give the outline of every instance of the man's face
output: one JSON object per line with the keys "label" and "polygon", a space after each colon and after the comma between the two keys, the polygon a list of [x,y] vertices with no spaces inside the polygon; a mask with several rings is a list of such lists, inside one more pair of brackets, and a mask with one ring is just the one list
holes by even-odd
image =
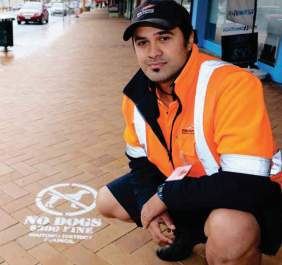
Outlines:
{"label": "man's face", "polygon": [[174,80],[175,76],[183,66],[188,58],[189,50],[192,46],[189,44],[185,46],[184,37],[181,31],[178,27],[169,31],[151,27],[138,27],[135,31],[133,38],[134,47],[139,65],[147,77],[151,80],[160,84],[164,83],[168,83]]}

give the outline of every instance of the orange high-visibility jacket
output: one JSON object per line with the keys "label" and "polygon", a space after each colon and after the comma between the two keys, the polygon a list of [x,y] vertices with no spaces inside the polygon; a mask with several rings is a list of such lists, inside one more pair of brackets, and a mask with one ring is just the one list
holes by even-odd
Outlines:
{"label": "orange high-visibility jacket", "polygon": [[173,84],[176,100],[171,110],[171,115],[165,118],[158,99],[154,87],[141,70],[137,73],[125,88],[122,108],[126,125],[124,133],[124,138],[126,142],[126,154],[132,159],[145,158],[154,165],[168,178],[175,168],[187,164],[193,165],[187,176],[194,177],[199,177],[216,173],[220,170],[224,171],[262,176],[275,175],[281,171],[281,153],[277,153],[273,160],[275,152],[275,144],[273,140],[271,127],[265,105],[261,82],[254,76],[241,68],[225,63],[200,52],[195,44],[192,53],[187,63]]}

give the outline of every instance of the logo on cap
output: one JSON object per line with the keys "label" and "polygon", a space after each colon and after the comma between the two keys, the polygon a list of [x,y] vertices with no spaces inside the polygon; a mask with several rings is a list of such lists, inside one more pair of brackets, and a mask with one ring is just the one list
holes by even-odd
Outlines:
{"label": "logo on cap", "polygon": [[138,13],[137,14],[137,18],[139,18],[144,15],[146,14],[150,14],[154,13],[155,10],[153,9],[144,9]]}

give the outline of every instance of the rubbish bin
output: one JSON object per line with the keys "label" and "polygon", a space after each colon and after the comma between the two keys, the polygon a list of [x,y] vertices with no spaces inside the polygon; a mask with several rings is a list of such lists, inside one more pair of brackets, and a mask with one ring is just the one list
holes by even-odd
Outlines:
{"label": "rubbish bin", "polygon": [[6,49],[4,50],[7,51],[7,47],[9,46],[13,46],[13,22],[14,18],[2,18],[4,19],[0,19],[0,46],[2,46]]}

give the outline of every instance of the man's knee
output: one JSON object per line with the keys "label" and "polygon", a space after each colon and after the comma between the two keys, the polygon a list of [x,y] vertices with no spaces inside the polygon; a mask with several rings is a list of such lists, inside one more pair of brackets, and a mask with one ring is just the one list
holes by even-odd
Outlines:
{"label": "man's knee", "polygon": [[96,206],[98,210],[100,213],[101,214],[106,217],[111,217],[113,205],[112,205],[113,203],[111,197],[112,196],[110,191],[109,190],[106,186],[103,187],[98,190],[98,191],[96,199]]}
{"label": "man's knee", "polygon": [[124,209],[119,203],[108,188],[109,187],[105,186],[101,188],[100,188],[97,195],[96,200],[96,206],[98,210],[104,217],[113,218],[117,218],[121,220],[128,221],[130,218],[126,211]]}
{"label": "man's knee", "polygon": [[205,226],[205,233],[208,238],[207,247],[207,254],[215,255],[222,258],[222,260],[235,260],[245,255],[251,251],[257,251],[258,246],[260,241],[260,229],[258,224],[255,218],[252,214],[240,211],[235,210],[223,209],[219,209],[212,211],[207,220]]}

